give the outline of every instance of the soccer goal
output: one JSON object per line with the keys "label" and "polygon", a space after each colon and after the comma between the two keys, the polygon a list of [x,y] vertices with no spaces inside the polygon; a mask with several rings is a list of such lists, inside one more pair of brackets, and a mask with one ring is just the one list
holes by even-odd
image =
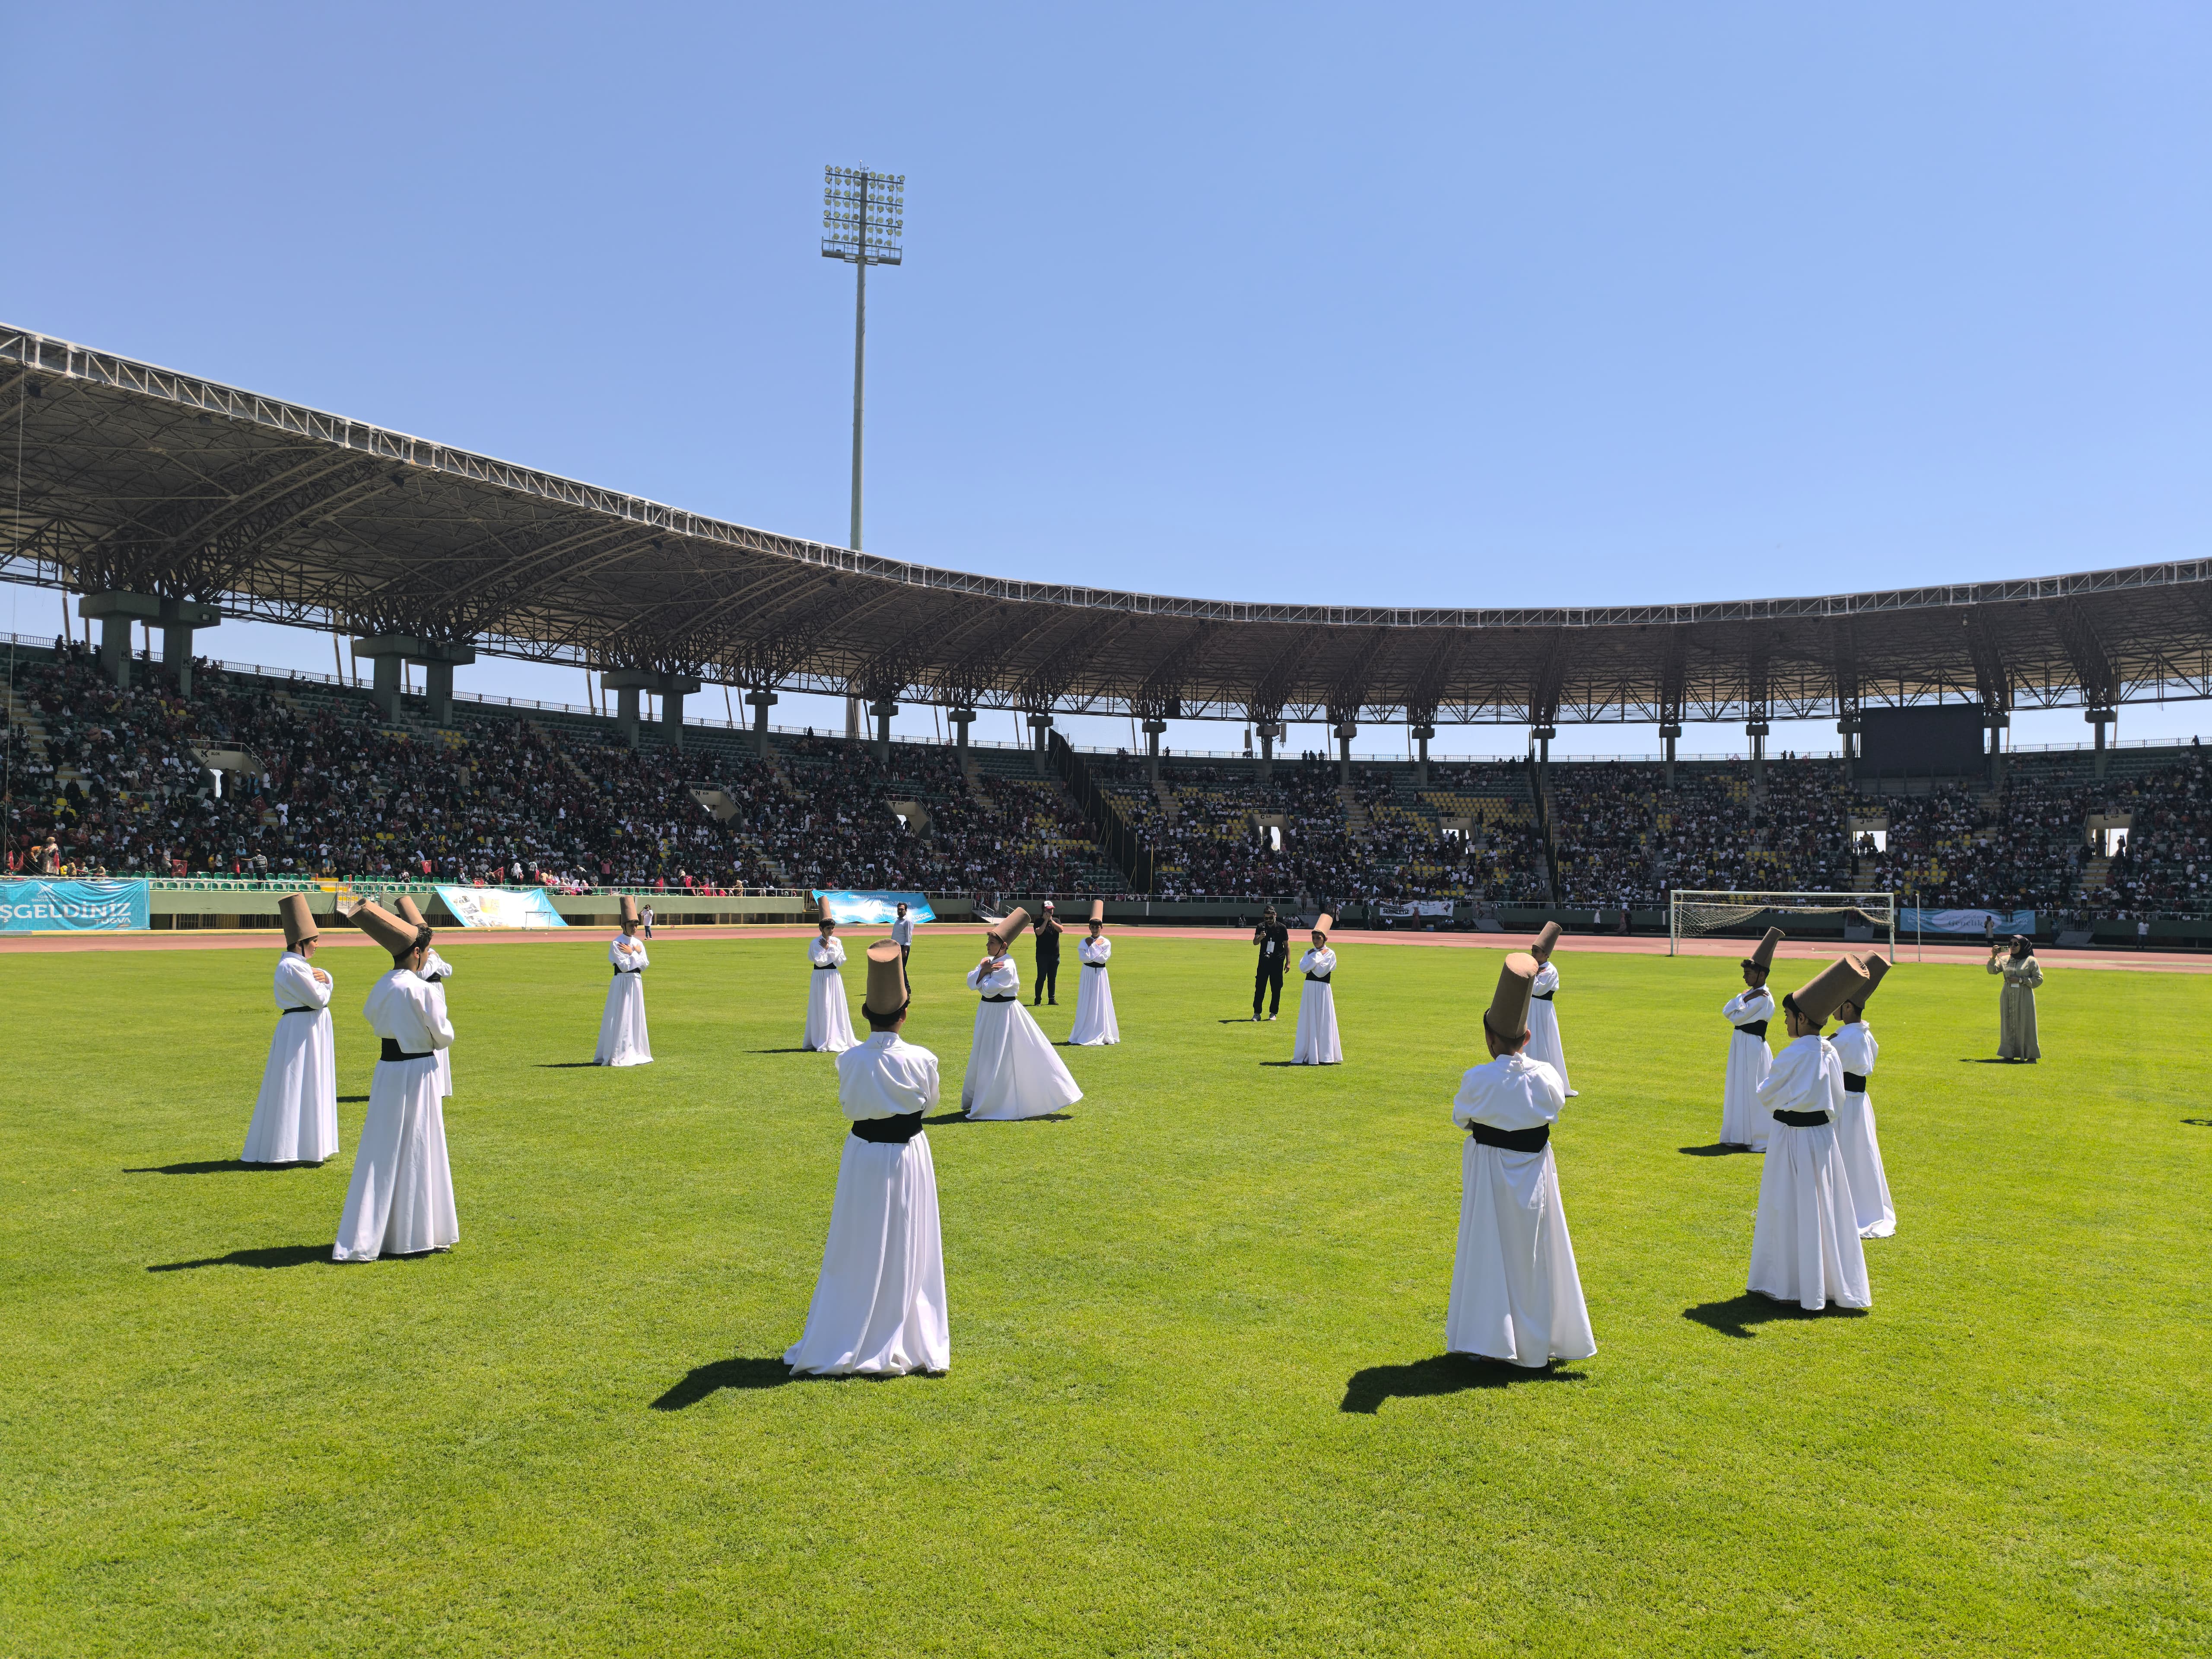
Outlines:
{"label": "soccer goal", "polygon": [[1859,918],[1877,937],[1887,933],[1888,961],[1896,962],[1897,904],[1895,892],[1766,892],[1706,890],[1669,890],[1669,955],[1680,954],[1680,941],[1752,922],[1771,912],[1787,932],[1789,915],[1841,915]]}

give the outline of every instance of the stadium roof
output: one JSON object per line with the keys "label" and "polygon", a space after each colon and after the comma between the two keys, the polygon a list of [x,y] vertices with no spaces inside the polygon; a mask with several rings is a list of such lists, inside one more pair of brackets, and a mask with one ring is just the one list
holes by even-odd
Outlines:
{"label": "stadium roof", "polygon": [[82,592],[134,592],[214,603],[236,616],[371,635],[407,635],[538,661],[659,669],[749,688],[855,693],[872,700],[1178,717],[1534,724],[1802,718],[1871,707],[1969,702],[1997,709],[2212,696],[2212,560],[1881,592],[1660,605],[1539,609],[1369,608],[1206,600],[992,578],[901,562],[735,525],[0,325],[0,412],[21,418],[20,489],[0,489],[9,540],[0,572]]}

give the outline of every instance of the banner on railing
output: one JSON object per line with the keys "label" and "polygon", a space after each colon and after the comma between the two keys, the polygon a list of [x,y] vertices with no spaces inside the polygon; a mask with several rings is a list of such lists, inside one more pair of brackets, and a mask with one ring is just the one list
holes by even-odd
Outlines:
{"label": "banner on railing", "polygon": [[923,924],[937,919],[925,895],[919,892],[813,890],[813,896],[838,925],[865,926],[886,926],[896,921],[896,906],[902,902],[908,906],[908,921]]}
{"label": "banner on railing", "polygon": [[0,881],[0,933],[145,929],[149,927],[149,883],[144,879],[94,879],[73,880],[30,878]]}
{"label": "banner on railing", "polygon": [[2037,923],[2036,913],[2031,910],[2005,912],[1978,908],[1903,908],[1899,911],[1898,929],[1900,935],[1929,933],[1982,936],[1989,930],[1993,921],[1995,935],[2033,934]]}
{"label": "banner on railing", "polygon": [[1454,901],[1448,899],[1425,899],[1401,902],[1382,902],[1378,908],[1382,916],[1391,919],[1407,919],[1419,917],[1451,917],[1454,908]]}
{"label": "banner on railing", "polygon": [[542,890],[515,890],[507,889],[440,886],[436,890],[443,903],[464,927],[521,929],[563,927],[569,926],[553,904],[550,896]]}

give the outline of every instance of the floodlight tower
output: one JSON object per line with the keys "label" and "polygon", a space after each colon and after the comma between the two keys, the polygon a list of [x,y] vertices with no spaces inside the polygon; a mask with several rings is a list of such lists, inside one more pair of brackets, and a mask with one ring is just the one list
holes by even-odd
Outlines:
{"label": "floodlight tower", "polygon": [[849,546],[855,551],[861,550],[866,306],[866,272],[870,264],[899,265],[902,262],[903,176],[831,165],[826,167],[822,256],[853,263],[856,268],[856,315],[850,532]]}

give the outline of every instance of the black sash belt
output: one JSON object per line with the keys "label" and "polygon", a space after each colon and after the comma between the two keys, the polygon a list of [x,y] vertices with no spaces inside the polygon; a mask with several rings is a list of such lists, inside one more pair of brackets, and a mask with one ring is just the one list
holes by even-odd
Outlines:
{"label": "black sash belt", "polygon": [[1545,993],[1532,993],[1533,999],[1550,1002],[1553,1000],[1556,994],[1555,991]]}
{"label": "black sash belt", "polygon": [[1309,972],[1305,975],[1306,980],[1310,982],[1317,982],[1326,984],[1330,983],[1331,974],[1316,974]]}
{"label": "black sash belt", "polygon": [[884,1118],[857,1120],[850,1123],[852,1135],[872,1144],[902,1144],[911,1140],[923,1130],[922,1115],[917,1112]]}
{"label": "black sash belt", "polygon": [[1102,962],[1086,962],[1081,964],[1085,968],[1091,969],[1103,969],[1108,964]]}
{"label": "black sash belt", "polygon": [[303,1012],[312,1014],[324,1011],[319,1006],[287,1006],[281,1010],[280,1016]]}
{"label": "black sash belt", "polygon": [[644,970],[640,969],[633,969],[616,968],[612,970],[615,976],[621,976],[626,975],[641,974]]}
{"label": "black sash belt", "polygon": [[1845,1093],[1863,1095],[1866,1091],[1866,1075],[1845,1071],[1843,1075]]}
{"label": "black sash belt", "polygon": [[1770,1021],[1761,1020],[1734,1027],[1737,1033],[1753,1036],[1764,1043]]}
{"label": "black sash belt", "polygon": [[381,1061],[398,1062],[431,1058],[435,1051],[411,1052],[402,1049],[396,1039],[386,1036],[382,1040],[382,1046],[380,1058]]}
{"label": "black sash belt", "polygon": [[835,971],[841,964],[834,963],[814,964],[813,971]]}
{"label": "black sash belt", "polygon": [[1548,1143],[1549,1124],[1540,1124],[1532,1128],[1519,1130],[1504,1130],[1478,1122],[1468,1125],[1470,1136],[1479,1144],[1520,1152],[1541,1152]]}
{"label": "black sash belt", "polygon": [[1808,1112],[1776,1109],[1771,1114],[1774,1121],[1790,1127],[1807,1127],[1827,1125],[1831,1121],[1827,1114],[1821,1112]]}
{"label": "black sash belt", "polygon": [[987,1003],[1002,1003],[1018,1002],[1020,999],[1018,994],[1008,995],[985,995],[981,998],[981,1001]]}

